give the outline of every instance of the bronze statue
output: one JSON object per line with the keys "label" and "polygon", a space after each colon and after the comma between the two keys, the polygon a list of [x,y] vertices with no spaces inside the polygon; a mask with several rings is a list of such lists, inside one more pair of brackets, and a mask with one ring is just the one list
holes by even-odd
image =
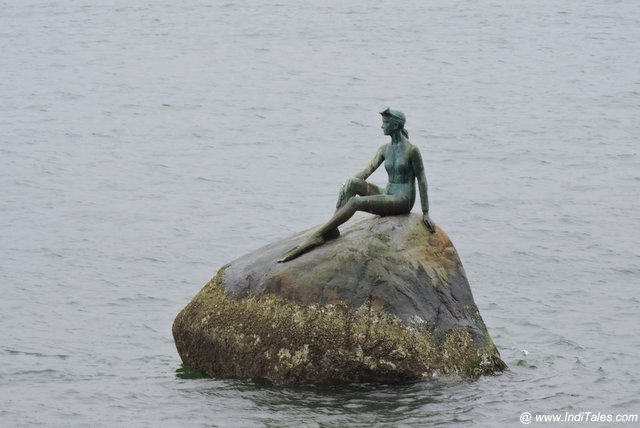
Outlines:
{"label": "bronze statue", "polygon": [[[417,178],[422,208],[424,224],[431,232],[435,232],[435,226],[429,215],[429,206],[427,192],[427,183],[422,159],[419,149],[408,141],[408,133],[404,126],[407,119],[402,112],[387,108],[381,112],[383,133],[391,137],[391,142],[380,147],[371,162],[360,172],[345,182],[340,191],[335,214],[331,219],[317,230],[303,243],[287,252],[278,262],[287,262],[322,244],[328,240],[339,236],[338,226],[346,222],[359,210],[382,216],[405,214],[410,213],[415,201],[415,182]],[[365,180],[384,162],[389,179],[387,186],[383,189]]]}

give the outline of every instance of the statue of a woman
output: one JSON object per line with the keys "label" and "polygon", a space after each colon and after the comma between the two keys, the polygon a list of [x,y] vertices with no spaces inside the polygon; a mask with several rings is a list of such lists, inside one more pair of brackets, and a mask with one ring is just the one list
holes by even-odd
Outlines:
{"label": "statue of a woman", "polygon": [[[339,236],[338,226],[346,222],[359,210],[382,216],[405,214],[410,213],[415,201],[415,182],[417,178],[422,208],[424,224],[431,232],[435,232],[435,226],[429,215],[429,206],[427,192],[427,185],[422,158],[418,148],[412,145],[408,139],[408,133],[404,127],[407,118],[402,112],[387,108],[381,112],[383,133],[391,137],[391,142],[380,147],[373,159],[363,170],[344,183],[340,191],[335,214],[331,219],[317,230],[303,243],[287,252],[278,262],[286,262],[295,258],[333,238]],[[384,161],[389,178],[387,186],[382,188],[365,181]]]}

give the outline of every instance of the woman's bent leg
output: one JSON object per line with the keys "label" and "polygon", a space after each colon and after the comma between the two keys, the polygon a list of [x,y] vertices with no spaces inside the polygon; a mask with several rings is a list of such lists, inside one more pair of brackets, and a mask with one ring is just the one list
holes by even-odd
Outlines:
{"label": "woman's bent leg", "polygon": [[305,242],[287,252],[278,262],[286,262],[295,258],[326,242],[329,239],[339,236],[338,226],[350,219],[356,211],[355,207],[357,204],[353,202],[357,199],[362,199],[353,197],[345,205],[340,208],[338,208],[333,217],[319,229],[314,232]]}
{"label": "woman's bent leg", "polygon": [[336,231],[337,233],[337,227],[349,220],[354,215],[356,211],[365,211],[373,214],[382,215],[394,215],[408,213],[411,207],[410,201],[405,198],[389,195],[372,195],[374,196],[351,197],[343,206],[339,207],[331,219],[312,234],[304,243],[288,252],[278,261],[285,262],[293,259],[324,243]]}
{"label": "woman's bent leg", "polygon": [[349,200],[357,195],[362,196],[380,195],[384,193],[383,189],[362,179],[356,178],[349,178],[342,186],[340,190],[338,200],[336,205],[336,209],[339,209],[345,205]]}
{"label": "woman's bent leg", "polygon": [[410,203],[406,198],[390,195],[375,195],[371,196],[351,197],[345,205],[338,209],[332,218],[313,234],[315,235],[324,236],[339,226],[347,221],[354,215],[356,211],[363,211],[378,215],[394,215],[408,213],[410,210]]}

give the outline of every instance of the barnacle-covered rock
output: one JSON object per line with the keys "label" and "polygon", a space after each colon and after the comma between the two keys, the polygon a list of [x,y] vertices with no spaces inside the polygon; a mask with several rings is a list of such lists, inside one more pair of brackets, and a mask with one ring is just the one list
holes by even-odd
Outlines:
{"label": "barnacle-covered rock", "polygon": [[474,301],[462,264],[450,240],[439,226],[433,235],[423,226],[421,215],[388,216],[361,216],[344,225],[341,236],[287,263],[276,263],[282,254],[305,239],[311,231],[307,231],[267,246],[240,258],[221,268],[216,275],[179,314],[173,325],[173,333],[178,351],[185,365],[212,376],[266,379],[278,384],[317,382],[391,382],[419,380],[439,374],[471,377],[498,372],[506,368],[489,335]]}

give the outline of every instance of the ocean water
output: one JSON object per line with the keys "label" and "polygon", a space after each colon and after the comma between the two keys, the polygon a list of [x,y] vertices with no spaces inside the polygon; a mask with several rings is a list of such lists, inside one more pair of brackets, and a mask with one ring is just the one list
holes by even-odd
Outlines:
{"label": "ocean water", "polygon": [[[520,414],[640,414],[640,156],[640,3],[634,0],[554,1],[323,1],[88,1],[0,1],[0,426],[8,426],[520,426]],[[332,214],[339,184],[362,168],[386,139],[380,129],[379,108],[388,105],[406,112],[411,141],[421,149],[427,171],[432,218],[450,235],[460,254],[485,323],[510,371],[476,380],[436,379],[404,386],[276,387],[261,382],[202,378],[182,367],[171,336],[172,320],[220,266],[267,243],[323,222]],[[384,185],[383,171],[370,179]]]}

